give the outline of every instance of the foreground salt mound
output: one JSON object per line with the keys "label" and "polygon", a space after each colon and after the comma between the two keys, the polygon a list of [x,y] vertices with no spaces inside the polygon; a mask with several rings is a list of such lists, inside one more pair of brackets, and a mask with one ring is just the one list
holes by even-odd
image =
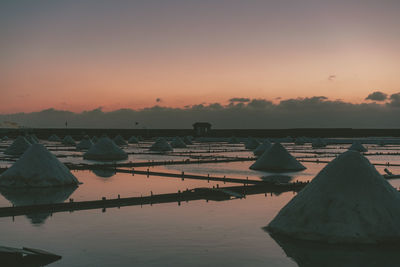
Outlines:
{"label": "foreground salt mound", "polygon": [[350,146],[349,150],[352,150],[360,152],[367,152],[368,150],[359,142],[355,142]]}
{"label": "foreground salt mound", "polygon": [[84,159],[95,160],[123,160],[128,158],[128,155],[109,138],[107,137],[101,137],[83,156]]}
{"label": "foreground salt mound", "polygon": [[160,138],[155,141],[155,142],[149,149],[150,151],[154,151],[163,152],[172,151],[173,149],[169,143],[163,138]]}
{"label": "foreground salt mound", "polygon": [[45,187],[71,185],[78,185],[79,182],[66,166],[62,163],[50,152],[41,144],[32,144],[28,150],[22,155],[20,159],[16,162],[0,176],[0,186],[11,187]]}
{"label": "foreground salt mound", "polygon": [[281,172],[282,171],[298,171],[306,169],[302,164],[298,161],[279,143],[275,143],[259,157],[255,163],[250,166],[250,169],[258,170],[273,171]]}
{"label": "foreground salt mound", "polygon": [[31,143],[30,142],[26,140],[26,138],[22,136],[18,136],[14,141],[4,152],[4,154],[9,155],[22,155],[31,145]]}
{"label": "foreground salt mound", "polygon": [[400,194],[382,177],[371,163],[359,152],[349,150],[332,161],[301,191],[286,205],[270,223],[267,228],[271,233],[282,234],[300,239],[326,242],[331,243],[376,243],[400,241]]}

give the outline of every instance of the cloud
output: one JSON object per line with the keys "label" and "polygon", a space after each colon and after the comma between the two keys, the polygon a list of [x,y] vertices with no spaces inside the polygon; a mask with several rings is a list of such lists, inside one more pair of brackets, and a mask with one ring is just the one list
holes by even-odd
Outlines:
{"label": "cloud", "polygon": [[245,103],[250,101],[250,99],[248,98],[232,98],[228,100],[230,101],[228,102],[240,102]]}
{"label": "cloud", "polygon": [[397,93],[390,95],[390,102],[387,104],[394,107],[400,107],[400,93]]}
{"label": "cloud", "polygon": [[333,81],[338,77],[335,75],[329,75],[328,78],[329,81]]}
{"label": "cloud", "polygon": [[368,95],[365,99],[365,100],[380,101],[385,101],[387,98],[387,94],[379,91],[376,91]]}
{"label": "cloud", "polygon": [[63,110],[47,109],[39,112],[27,113],[6,114],[0,115],[0,121],[12,121],[26,127],[63,127],[66,119],[70,128],[131,128],[133,122],[140,121],[140,125],[146,128],[173,129],[190,128],[194,121],[207,121],[213,124],[213,128],[225,129],[274,128],[317,128],[322,127],[339,128],[343,127],[358,128],[400,128],[400,107],[400,93],[390,95],[390,100],[387,104],[369,103],[355,104],[339,100],[331,100],[324,96],[317,96],[305,98],[292,98],[282,100],[278,103],[274,103],[267,99],[252,99],[247,102],[229,102],[226,106],[220,103],[189,105],[182,108],[175,108],[157,105],[139,110],[127,109],[121,109],[109,112],[104,112],[99,108],[78,113]]}

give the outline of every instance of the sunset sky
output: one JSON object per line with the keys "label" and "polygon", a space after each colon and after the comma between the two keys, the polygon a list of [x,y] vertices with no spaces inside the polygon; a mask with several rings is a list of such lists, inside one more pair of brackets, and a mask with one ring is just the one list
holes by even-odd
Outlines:
{"label": "sunset sky", "polygon": [[400,93],[400,1],[396,0],[304,0],[248,1],[236,0],[159,0],[133,1],[71,0],[67,1],[53,0],[44,1],[2,0],[0,4],[0,113],[31,112],[51,108],[80,112],[101,107],[107,111],[123,108],[139,109],[156,105],[175,107],[216,102],[227,105],[229,99],[234,97],[261,98],[277,102],[281,99],[321,96],[353,103],[361,103],[372,91],[381,91],[390,94]]}

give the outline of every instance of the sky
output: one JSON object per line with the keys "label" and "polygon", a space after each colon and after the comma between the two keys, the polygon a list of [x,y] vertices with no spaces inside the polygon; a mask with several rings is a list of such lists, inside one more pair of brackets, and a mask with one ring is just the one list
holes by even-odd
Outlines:
{"label": "sky", "polygon": [[0,114],[39,112],[48,109],[65,110],[78,113],[100,108],[107,112],[123,109],[140,110],[157,106],[175,108],[216,103],[229,106],[231,98],[264,99],[278,105],[283,100],[323,96],[333,101],[338,100],[353,104],[370,103],[371,99],[365,99],[371,92],[378,91],[390,95],[400,93],[400,1],[394,0],[302,0],[246,0],[153,0],[139,1],[117,0],[113,1],[97,0],[35,0],[2,0],[0,4]]}

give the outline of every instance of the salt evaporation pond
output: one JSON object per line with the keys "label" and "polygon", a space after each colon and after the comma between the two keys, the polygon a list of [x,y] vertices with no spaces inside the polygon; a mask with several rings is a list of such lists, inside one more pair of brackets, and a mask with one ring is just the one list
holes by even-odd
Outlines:
{"label": "salt evaporation pond", "polygon": [[[60,255],[64,258],[49,266],[280,266],[284,267],[297,266],[391,266],[392,260],[397,258],[396,250],[364,249],[353,248],[345,249],[294,243],[269,236],[263,229],[276,215],[281,208],[295,195],[292,191],[279,194],[263,194],[249,195],[245,198],[222,201],[201,200],[116,208],[90,210],[0,218],[2,241],[0,245],[15,247],[30,247],[44,249]],[[162,177],[125,173],[116,173],[111,170],[94,171],[85,170],[72,172],[83,184],[74,190],[57,192],[49,191],[46,199],[54,198],[58,201],[68,201],[71,197],[74,201],[93,200],[108,198],[125,197],[176,192],[199,187],[234,186],[238,184],[213,181]],[[129,155],[128,159],[120,162],[139,162],[181,160],[192,159],[191,156],[242,157],[253,157],[253,152],[244,150],[244,145],[231,145],[222,143],[200,144],[189,145],[187,149],[175,149],[173,153],[163,154],[149,154],[147,148],[153,142],[146,142],[144,146],[133,144],[123,148]],[[172,165],[149,167],[150,171],[204,175],[260,180],[265,176],[274,174],[269,172],[249,170],[252,161]],[[330,161],[338,153],[346,151],[350,144],[329,145],[325,148],[312,149],[310,144],[295,146],[291,144],[283,144],[294,156],[310,160]],[[373,163],[383,163],[400,164],[400,156],[386,154],[400,152],[400,146],[380,146],[368,144],[369,153],[382,153],[386,155],[371,155],[366,157]],[[47,145],[52,145],[51,149],[64,163],[94,163],[81,158],[83,153],[53,142],[41,142]],[[306,181],[311,179],[327,164],[320,162],[301,162],[308,168],[304,171],[281,173],[292,176],[292,180]],[[10,166],[16,158],[6,156],[2,152],[12,141],[0,143],[0,167]],[[21,196],[12,192],[5,192],[0,197],[0,206],[10,206],[14,200],[21,200]],[[30,196],[34,202],[35,192],[26,192],[23,201],[29,201]],[[400,167],[390,166],[389,169],[396,174],[400,174]],[[400,188],[400,179],[390,180],[392,185]],[[383,173],[386,166],[376,166],[378,172]],[[138,167],[137,170],[147,170],[147,167]],[[45,201],[42,196],[35,201]],[[217,152],[209,153],[209,149]],[[189,151],[196,151],[190,155]],[[239,151],[228,151],[234,149]]]}

